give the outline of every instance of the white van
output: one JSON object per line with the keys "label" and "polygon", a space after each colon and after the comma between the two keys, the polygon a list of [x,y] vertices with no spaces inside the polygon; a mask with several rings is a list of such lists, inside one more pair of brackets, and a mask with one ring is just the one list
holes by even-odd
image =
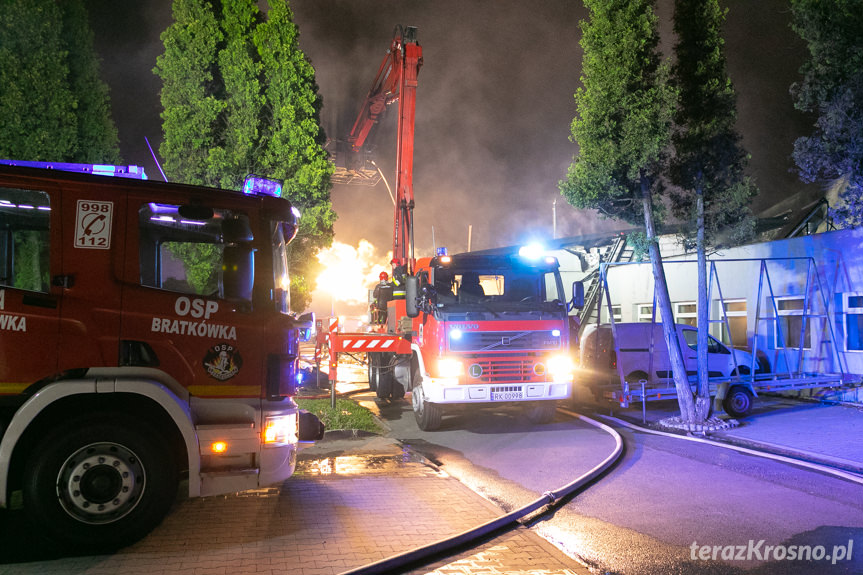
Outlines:
{"label": "white van", "polygon": [[[586,326],[581,337],[580,348],[581,367],[588,374],[593,373],[599,375],[610,370],[615,373],[620,363],[620,374],[631,384],[644,380],[653,388],[658,384],[673,385],[673,376],[661,323],[615,323],[618,345],[616,355],[610,324],[593,324]],[[753,362],[752,354],[746,351],[730,348],[708,334],[708,377],[712,379],[750,374],[753,369],[756,373],[760,371],[758,362]],[[686,369],[691,383],[695,386],[697,374],[697,328],[684,324],[675,324]],[[754,392],[750,384],[732,385],[731,390],[737,398],[732,402],[725,401],[727,411],[733,415],[741,415],[749,410]],[[725,397],[730,400],[732,392]]]}

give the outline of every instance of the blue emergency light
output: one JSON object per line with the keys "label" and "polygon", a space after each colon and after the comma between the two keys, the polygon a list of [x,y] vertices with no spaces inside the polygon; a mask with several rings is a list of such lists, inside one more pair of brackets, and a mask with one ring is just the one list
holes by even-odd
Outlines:
{"label": "blue emergency light", "polygon": [[14,166],[27,167],[43,169],[52,169],[62,171],[135,179],[146,180],[147,177],[143,167],[132,165],[125,166],[115,165],[70,163],[35,161],[28,161],[0,159],[0,164]]}
{"label": "blue emergency light", "polygon": [[533,243],[528,245],[519,247],[518,256],[529,259],[536,260],[540,259],[545,253],[545,248],[541,244]]}
{"label": "blue emergency light", "polygon": [[446,247],[437,247],[436,250],[435,254],[437,257],[446,256],[448,255],[448,251]]}
{"label": "blue emergency light", "polygon": [[282,182],[279,180],[270,179],[250,174],[245,178],[242,190],[245,195],[265,195],[278,198],[282,196]]}

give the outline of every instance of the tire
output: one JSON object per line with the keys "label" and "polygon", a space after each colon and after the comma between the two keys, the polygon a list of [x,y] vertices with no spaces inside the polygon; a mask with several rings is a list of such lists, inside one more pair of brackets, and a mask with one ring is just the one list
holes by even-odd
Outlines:
{"label": "tire", "polygon": [[634,384],[638,384],[639,381],[644,380],[648,380],[648,375],[643,371],[636,371],[631,373],[624,378],[627,383]]}
{"label": "tire", "polygon": [[379,373],[379,362],[375,353],[367,353],[368,373],[369,389],[374,392],[377,388]]}
{"label": "tire", "polygon": [[390,364],[389,355],[381,354],[376,366],[378,376],[375,390],[376,394],[379,399],[389,399],[392,394],[393,382],[394,384],[393,370]]}
{"label": "tire", "polygon": [[733,417],[741,417],[747,415],[751,410],[753,402],[753,394],[745,387],[738,385],[730,388],[726,396],[723,401],[723,407],[726,413]]}
{"label": "tire", "polygon": [[393,400],[399,400],[404,398],[406,393],[404,386],[397,380],[394,377],[391,384],[391,396]]}
{"label": "tire", "polygon": [[25,465],[23,487],[25,513],[33,525],[52,540],[77,552],[95,553],[112,551],[141,539],[161,522],[174,502],[178,486],[178,470],[170,445],[156,429],[135,417],[102,413],[74,419],[48,433],[34,448]]}
{"label": "tire", "polygon": [[412,405],[416,421],[419,428],[424,431],[432,431],[436,430],[440,427],[443,413],[441,406],[437,404],[425,401],[424,395],[421,383],[418,383],[412,387]]}
{"label": "tire", "polygon": [[529,420],[535,424],[547,424],[553,421],[557,411],[556,402],[548,401],[539,403],[524,408],[524,413]]}

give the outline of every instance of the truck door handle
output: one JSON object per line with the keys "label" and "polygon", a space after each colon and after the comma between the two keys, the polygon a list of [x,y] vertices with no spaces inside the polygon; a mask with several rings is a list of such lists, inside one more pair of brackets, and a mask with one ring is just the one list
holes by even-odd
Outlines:
{"label": "truck door handle", "polygon": [[52,277],[52,285],[56,287],[60,287],[66,289],[71,288],[74,284],[74,276],[70,275],[56,275]]}
{"label": "truck door handle", "polygon": [[50,309],[57,309],[57,301],[55,298],[43,296],[36,296],[29,294],[25,294],[22,299],[23,305],[39,307]]}

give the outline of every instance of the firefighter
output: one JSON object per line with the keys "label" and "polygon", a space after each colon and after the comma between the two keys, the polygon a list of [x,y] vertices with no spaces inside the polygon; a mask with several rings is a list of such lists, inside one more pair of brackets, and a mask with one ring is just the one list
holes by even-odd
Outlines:
{"label": "firefighter", "polygon": [[393,299],[404,299],[406,296],[405,282],[406,272],[407,274],[406,266],[402,265],[398,266],[394,266],[393,271],[392,285],[393,287]]}
{"label": "firefighter", "polygon": [[393,286],[389,281],[389,277],[386,271],[382,271],[379,275],[379,282],[375,287],[373,293],[373,300],[371,306],[371,323],[381,325],[386,323],[387,307],[387,302],[393,298]]}

